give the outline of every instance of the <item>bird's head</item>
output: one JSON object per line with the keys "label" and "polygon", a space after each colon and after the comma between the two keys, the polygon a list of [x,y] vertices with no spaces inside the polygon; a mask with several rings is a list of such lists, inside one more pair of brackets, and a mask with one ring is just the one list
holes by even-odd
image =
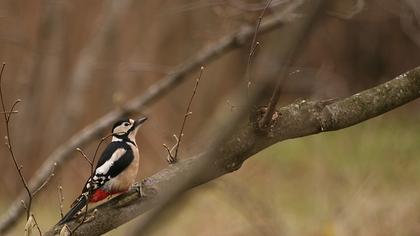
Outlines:
{"label": "bird's head", "polygon": [[112,129],[113,137],[113,139],[128,139],[134,142],[135,142],[135,137],[137,132],[139,128],[147,119],[147,117],[142,117],[136,120],[132,119],[123,119],[115,123]]}

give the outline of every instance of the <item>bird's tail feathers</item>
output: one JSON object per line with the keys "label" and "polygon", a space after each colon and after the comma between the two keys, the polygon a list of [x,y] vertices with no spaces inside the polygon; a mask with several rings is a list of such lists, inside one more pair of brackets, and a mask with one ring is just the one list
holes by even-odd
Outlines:
{"label": "bird's tail feathers", "polygon": [[89,196],[88,195],[87,193],[84,193],[78,197],[74,203],[73,203],[71,208],[67,213],[57,224],[58,225],[64,224],[65,223],[71,220],[79,211],[83,209],[83,207],[87,205]]}

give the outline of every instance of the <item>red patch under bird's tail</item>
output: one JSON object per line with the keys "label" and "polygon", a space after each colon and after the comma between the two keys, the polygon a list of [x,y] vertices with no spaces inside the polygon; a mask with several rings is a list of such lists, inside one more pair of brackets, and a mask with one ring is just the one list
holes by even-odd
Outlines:
{"label": "red patch under bird's tail", "polygon": [[105,191],[101,189],[98,189],[94,191],[94,192],[91,196],[89,200],[89,202],[97,202],[102,200],[106,198],[115,194],[117,194],[122,193],[127,191],[128,189],[123,190],[119,191],[110,191],[112,192]]}
{"label": "red patch under bird's tail", "polygon": [[97,202],[102,200],[106,198],[112,194],[112,193],[105,191],[101,189],[96,189],[98,190],[95,190],[93,194],[91,196],[89,200],[89,202]]}
{"label": "red patch under bird's tail", "polygon": [[127,191],[128,190],[118,191],[113,191],[111,192],[105,191],[101,189],[96,189],[90,196],[88,201],[88,199],[87,195],[84,195],[87,193],[81,195],[76,199],[72,205],[72,206],[68,213],[59,221],[57,225],[60,225],[69,221],[89,202],[93,202],[92,203],[100,201],[108,197],[109,196]]}

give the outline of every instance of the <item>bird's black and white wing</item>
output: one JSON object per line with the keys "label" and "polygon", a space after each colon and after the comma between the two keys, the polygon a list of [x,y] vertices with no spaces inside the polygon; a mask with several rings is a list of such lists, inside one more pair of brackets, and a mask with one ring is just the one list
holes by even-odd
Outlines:
{"label": "bird's black and white wing", "polygon": [[128,167],[134,158],[133,151],[127,143],[123,142],[111,142],[104,151],[101,156],[97,164],[93,177],[89,179],[83,191],[87,191],[89,189],[93,191],[101,187],[108,181],[117,176]]}

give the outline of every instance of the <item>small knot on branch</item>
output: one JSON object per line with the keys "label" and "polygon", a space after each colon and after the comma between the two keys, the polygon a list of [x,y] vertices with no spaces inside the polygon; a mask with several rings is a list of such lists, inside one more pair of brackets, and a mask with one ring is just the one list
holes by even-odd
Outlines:
{"label": "small knot on branch", "polygon": [[271,130],[276,124],[280,116],[280,115],[279,111],[274,108],[271,108],[274,110],[270,110],[268,106],[259,107],[256,113],[256,120],[255,118],[256,125],[256,129],[265,133]]}

